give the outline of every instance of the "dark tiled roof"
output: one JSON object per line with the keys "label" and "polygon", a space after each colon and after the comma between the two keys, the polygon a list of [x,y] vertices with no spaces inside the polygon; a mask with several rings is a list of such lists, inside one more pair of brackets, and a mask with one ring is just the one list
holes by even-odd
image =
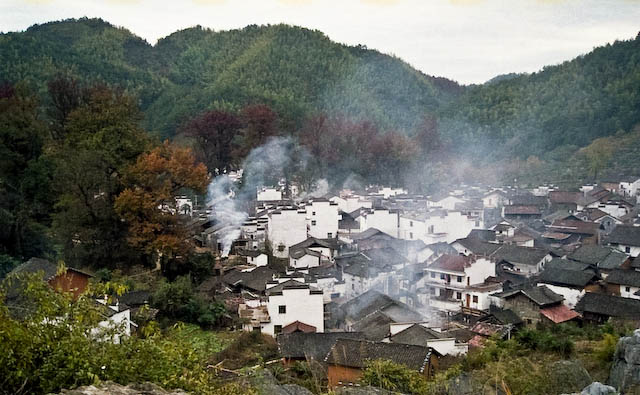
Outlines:
{"label": "dark tiled roof", "polygon": [[391,297],[374,290],[370,290],[350,300],[342,305],[341,309],[345,312],[346,316],[355,321],[359,320],[366,316],[384,308],[395,302]]}
{"label": "dark tiled roof", "polygon": [[119,302],[130,306],[135,307],[149,303],[151,296],[151,292],[143,290],[135,291],[128,292],[124,294],[118,298]]}
{"label": "dark tiled roof", "polygon": [[502,246],[495,243],[490,243],[478,238],[472,238],[470,235],[469,237],[457,240],[453,243],[459,243],[473,254],[483,256],[489,256]]}
{"label": "dark tiled roof", "polygon": [[294,280],[288,280],[266,289],[266,295],[273,295],[282,294],[283,290],[294,289],[309,289],[313,293],[322,292],[312,287],[308,284],[304,283]]}
{"label": "dark tiled roof", "polygon": [[391,248],[376,248],[374,249],[370,249],[363,252],[362,253],[371,260],[371,263],[379,267],[383,267],[387,265],[395,265],[404,263],[408,262],[407,258],[401,255]]}
{"label": "dark tiled roof", "polygon": [[466,256],[458,255],[452,255],[446,254],[441,256],[437,259],[432,264],[428,266],[428,269],[436,269],[459,272],[464,272],[464,269],[471,266],[474,258]]}
{"label": "dark tiled roof", "polygon": [[338,332],[316,333],[309,333],[295,332],[297,333],[284,334],[278,335],[277,340],[281,356],[288,358],[304,358],[313,359],[317,361],[323,361],[331,348],[337,340],[342,338],[351,339],[362,339],[364,334],[357,332]]}
{"label": "dark tiled roof", "polygon": [[240,285],[248,289],[261,292],[265,290],[266,286],[266,283],[272,280],[273,276],[276,272],[268,267],[259,267],[249,272],[243,272],[235,269],[228,272],[224,275],[223,280],[228,284],[236,286],[236,285]]}
{"label": "dark tiled roof", "polygon": [[561,286],[579,288],[583,288],[598,277],[591,271],[579,271],[556,268],[546,268],[540,275],[539,280],[542,283],[551,284]]}
{"label": "dark tiled roof", "polygon": [[572,203],[577,204],[579,200],[583,197],[583,192],[555,191],[551,191],[549,194],[549,200],[553,203],[559,204],[563,204]]}
{"label": "dark tiled roof", "polygon": [[513,311],[509,309],[494,308],[490,310],[490,316],[492,316],[503,325],[507,325],[510,324],[515,325],[519,325],[523,323],[522,319]]}
{"label": "dark tiled roof", "polygon": [[599,223],[568,219],[562,220],[556,220],[548,227],[549,231],[554,232],[558,232],[572,234],[580,234],[593,235],[597,234],[599,229],[601,225]]}
{"label": "dark tiled roof", "polygon": [[554,258],[545,264],[545,271],[551,269],[567,270],[576,271],[584,271],[595,267],[589,263],[579,262],[558,258]]}
{"label": "dark tiled roof", "polygon": [[329,352],[325,360],[327,363],[357,368],[364,368],[368,360],[383,359],[390,360],[396,363],[404,365],[410,369],[422,372],[428,364],[431,357],[435,352],[431,348],[419,346],[394,343],[387,343],[348,339],[338,339]]}
{"label": "dark tiled roof", "polygon": [[640,317],[640,300],[633,299],[610,295],[588,292],[587,292],[576,305],[574,310],[583,314],[585,313],[589,313],[612,317],[629,318],[636,318]]}
{"label": "dark tiled roof", "polygon": [[588,245],[586,244],[581,246],[575,251],[566,257],[575,261],[583,262],[595,265],[602,261],[610,254],[612,250],[611,248],[597,245]]}
{"label": "dark tiled roof", "polygon": [[613,270],[606,278],[606,282],[612,284],[616,284],[629,286],[640,287],[640,272],[633,270]]}
{"label": "dark tiled roof", "polygon": [[37,258],[31,258],[30,260],[22,264],[17,267],[11,272],[13,274],[32,273],[43,272],[43,280],[47,281],[54,277],[57,272],[57,266],[56,264],[45,259]]}
{"label": "dark tiled roof", "polygon": [[618,225],[611,233],[607,238],[607,243],[635,246],[640,246],[640,227],[622,225]]}
{"label": "dark tiled roof", "polygon": [[377,310],[376,312],[363,318],[359,321],[353,324],[352,328],[354,331],[361,332],[367,340],[380,341],[389,335],[390,331],[390,324],[397,322],[385,314]]}
{"label": "dark tiled roof", "polygon": [[391,342],[405,344],[426,346],[428,340],[439,339],[444,337],[442,334],[419,324],[415,324],[396,334],[390,337]]}
{"label": "dark tiled roof", "polygon": [[599,263],[598,268],[604,270],[608,270],[617,269],[621,267],[628,259],[631,259],[627,255],[619,251],[614,250],[602,261]]}
{"label": "dark tiled roof", "polygon": [[336,241],[333,239],[321,239],[312,237],[308,237],[307,239],[301,242],[291,246],[290,249],[294,250],[307,248],[314,247],[319,247],[333,249],[337,249]]}
{"label": "dark tiled roof", "polygon": [[541,214],[540,210],[538,206],[511,205],[513,206],[504,206],[504,215],[539,215]]}
{"label": "dark tiled roof", "polygon": [[257,257],[264,253],[260,251],[256,250],[247,250],[243,249],[238,251],[238,255],[242,256]]}
{"label": "dark tiled roof", "polygon": [[393,239],[393,236],[391,236],[375,228],[370,228],[358,234],[351,235],[350,238],[355,241],[367,239],[377,235],[380,236],[384,236],[382,237]]}
{"label": "dark tiled roof", "polygon": [[548,251],[543,249],[528,247],[523,247],[515,245],[504,245],[491,256],[499,262],[502,261],[506,261],[510,263],[516,264],[537,265],[544,257],[548,255]]}
{"label": "dark tiled roof", "polygon": [[532,286],[526,288],[506,291],[495,295],[507,299],[508,299],[519,294],[523,295],[541,307],[558,303],[564,300],[563,296],[555,293],[545,286]]}
{"label": "dark tiled roof", "polygon": [[495,231],[494,230],[484,229],[472,229],[467,238],[472,239],[478,239],[480,240],[489,242],[490,241],[495,241],[496,237]]}

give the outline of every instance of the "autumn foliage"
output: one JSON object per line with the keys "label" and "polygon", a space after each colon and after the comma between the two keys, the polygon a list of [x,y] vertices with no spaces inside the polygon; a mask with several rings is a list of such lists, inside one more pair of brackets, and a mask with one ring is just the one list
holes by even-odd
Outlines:
{"label": "autumn foliage", "polygon": [[176,210],[175,195],[184,188],[200,192],[204,191],[208,181],[207,168],[201,163],[197,163],[191,149],[179,147],[166,141],[163,145],[139,156],[136,162],[128,168],[125,177],[128,187],[120,193],[115,202],[115,210],[129,226],[129,243],[149,255],[159,254],[166,257],[171,257],[184,252],[188,246],[185,240],[187,236],[184,228],[175,214]]}

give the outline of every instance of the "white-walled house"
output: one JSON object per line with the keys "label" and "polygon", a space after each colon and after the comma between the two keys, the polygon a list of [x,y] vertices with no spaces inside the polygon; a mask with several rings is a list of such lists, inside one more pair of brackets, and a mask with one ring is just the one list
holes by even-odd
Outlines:
{"label": "white-walled house", "polygon": [[383,199],[387,199],[390,197],[400,195],[406,195],[408,191],[407,190],[402,188],[397,188],[383,187],[378,189],[376,195],[381,195],[385,198]]}
{"label": "white-walled house", "polygon": [[176,196],[175,201],[176,199],[176,206],[178,214],[191,216],[193,212],[193,201],[189,198],[186,196]]}
{"label": "white-walled house", "polygon": [[278,201],[282,200],[282,191],[276,188],[272,187],[263,187],[257,189],[257,201]]}
{"label": "white-walled house", "polygon": [[313,288],[308,284],[293,280],[289,280],[281,283],[268,283],[266,291],[267,297],[266,305],[269,316],[269,322],[264,324],[261,328],[262,333],[269,334],[274,336],[280,333],[284,327],[297,321],[315,327],[315,332],[321,333],[324,332],[324,314],[323,291]]}
{"label": "white-walled house", "polygon": [[267,266],[268,262],[268,256],[264,253],[260,251],[254,250],[245,250],[237,252],[239,255],[244,256],[248,265],[251,265],[256,267]]}
{"label": "white-walled house", "polygon": [[434,208],[441,208],[445,210],[454,210],[456,204],[463,203],[466,201],[459,197],[447,195],[437,196],[432,196],[427,198],[427,207]]}
{"label": "white-walled house", "polygon": [[562,269],[561,266],[547,267],[540,275],[538,285],[544,285],[554,292],[564,297],[563,304],[572,309],[575,307],[578,302],[591,287],[593,291],[599,291],[598,286],[596,283],[599,278],[592,270],[574,270]]}
{"label": "white-walled house", "polygon": [[432,348],[442,355],[454,355],[452,356],[466,355],[469,347],[468,343],[458,343],[455,338],[444,333],[438,328],[430,328],[428,323],[390,323],[390,337],[382,341],[397,343],[423,346]]}
{"label": "white-walled house", "polygon": [[398,228],[399,214],[398,210],[379,207],[375,207],[367,211],[362,214],[361,226],[360,230],[361,232],[371,228],[375,228],[394,237],[398,237]]}
{"label": "white-walled house", "polygon": [[623,196],[628,197],[635,197],[640,189],[640,178],[632,178],[626,179],[620,182],[619,181],[619,186],[618,193]]}
{"label": "white-walled house", "polygon": [[483,196],[482,200],[484,208],[499,208],[503,206],[508,204],[509,200],[507,195],[503,192],[499,190],[495,190],[488,193]]}
{"label": "white-walled house", "polygon": [[268,239],[271,244],[274,256],[281,258],[287,258],[289,254],[288,248],[307,239],[307,226],[306,211],[298,209],[294,207],[288,207],[275,210],[269,213],[269,219],[267,227],[268,233]]}
{"label": "white-walled house", "polygon": [[403,214],[399,216],[399,222],[398,237],[407,240],[422,240],[426,245],[441,242],[450,243],[458,239],[464,238],[474,229],[482,229],[482,222],[476,218],[468,216],[459,211],[435,210],[430,212],[418,215]]}
{"label": "white-walled house", "polygon": [[552,255],[547,250],[538,248],[526,247],[515,245],[502,245],[502,247],[495,251],[491,256],[492,260],[504,270],[509,273],[516,274],[528,277],[538,274],[544,269],[544,265],[552,259]]}
{"label": "white-walled house", "polygon": [[606,239],[607,244],[630,256],[635,258],[640,255],[640,227],[625,225],[619,225],[612,231]]}
{"label": "white-walled house", "polygon": [[346,213],[350,213],[360,208],[366,208],[371,209],[373,204],[372,201],[361,196],[355,195],[348,195],[344,196],[335,196],[330,198],[329,200],[334,203],[338,205],[339,209]]}
{"label": "white-walled house", "polygon": [[338,226],[340,218],[338,204],[325,199],[312,199],[305,207],[307,219],[308,236],[319,238],[336,238],[338,233]]}
{"label": "white-walled house", "polygon": [[450,313],[454,313],[460,311],[462,307],[484,310],[488,309],[490,305],[489,295],[502,289],[501,283],[497,282],[487,281],[487,279],[494,278],[496,273],[494,263],[486,258],[479,258],[468,256],[444,254],[427,267],[425,284],[427,289],[429,306],[438,310]]}
{"label": "white-walled house", "polygon": [[613,270],[606,279],[608,291],[613,294],[618,295],[622,297],[634,299],[640,299],[640,272],[635,270]]}
{"label": "white-walled house", "polygon": [[93,329],[90,333],[94,336],[104,336],[103,331],[115,331],[110,338],[103,338],[98,340],[110,341],[116,344],[120,344],[121,338],[130,336],[132,326],[136,326],[131,320],[131,311],[128,307],[122,308],[119,304],[113,305],[106,304],[106,300],[96,299],[96,303],[101,307],[101,312],[104,318],[104,320],[98,323],[98,328]]}

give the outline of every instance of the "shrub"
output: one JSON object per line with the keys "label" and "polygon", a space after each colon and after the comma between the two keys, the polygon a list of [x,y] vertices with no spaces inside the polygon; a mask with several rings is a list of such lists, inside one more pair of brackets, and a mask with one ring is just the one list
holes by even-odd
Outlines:
{"label": "shrub", "polygon": [[602,340],[599,342],[595,352],[595,355],[598,360],[603,363],[611,362],[613,359],[619,338],[616,334],[605,333]]}
{"label": "shrub", "polygon": [[364,384],[392,391],[413,394],[424,394],[428,392],[429,388],[426,378],[418,372],[401,365],[388,360],[379,359],[368,362],[363,374],[362,381]]}

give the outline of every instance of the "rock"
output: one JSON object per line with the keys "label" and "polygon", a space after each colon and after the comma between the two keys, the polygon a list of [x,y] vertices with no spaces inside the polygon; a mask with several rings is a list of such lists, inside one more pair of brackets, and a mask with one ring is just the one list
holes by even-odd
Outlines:
{"label": "rock", "polygon": [[550,382],[557,393],[577,393],[592,383],[593,380],[587,371],[579,361],[564,360],[553,363],[548,369]]}
{"label": "rock", "polygon": [[614,355],[609,377],[609,384],[622,393],[630,392],[631,389],[640,387],[640,330],[636,329],[632,336],[621,338],[618,342]]}
{"label": "rock", "polygon": [[583,389],[580,395],[617,395],[618,393],[614,387],[603,384],[599,382],[594,382]]}
{"label": "rock", "polygon": [[250,381],[253,387],[257,389],[259,394],[268,395],[313,395],[313,393],[307,389],[298,385],[290,384],[281,385],[268,369],[264,369],[251,377]]}
{"label": "rock", "polygon": [[363,387],[337,387],[334,392],[337,395],[395,395],[399,393],[394,393],[387,390],[369,386],[365,386]]}
{"label": "rock", "polygon": [[187,393],[181,390],[168,391],[152,383],[132,384],[125,386],[111,382],[104,382],[97,386],[94,385],[81,387],[73,390],[64,390],[59,394],[70,395],[138,395],[142,394],[147,395],[187,395]]}

